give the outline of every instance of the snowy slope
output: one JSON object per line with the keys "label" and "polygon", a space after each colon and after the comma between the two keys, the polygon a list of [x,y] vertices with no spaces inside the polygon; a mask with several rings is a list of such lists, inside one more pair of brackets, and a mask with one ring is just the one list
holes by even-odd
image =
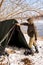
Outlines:
{"label": "snowy slope", "polygon": [[[10,55],[8,56],[4,55],[6,56],[1,56],[0,59],[0,65],[43,65],[43,40],[39,40],[38,38],[37,43],[39,51],[38,55],[36,52],[34,55],[35,56],[29,55],[25,56],[24,53],[25,49],[24,48],[20,48],[14,47],[15,48],[9,47],[4,50]],[[3,60],[3,58],[4,58],[4,59]]]}

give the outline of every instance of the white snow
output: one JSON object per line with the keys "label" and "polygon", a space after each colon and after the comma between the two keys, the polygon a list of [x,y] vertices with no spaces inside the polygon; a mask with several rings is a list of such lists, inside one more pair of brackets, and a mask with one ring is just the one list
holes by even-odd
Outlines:
{"label": "white snow", "polygon": [[[39,53],[34,53],[33,57],[32,55],[28,55],[26,56],[24,54],[25,49],[24,48],[16,48],[16,47],[12,48],[9,47],[9,48],[6,48],[7,53],[9,53],[9,56],[8,57],[7,56],[4,56],[5,58],[3,61],[1,61],[1,58],[0,58],[0,65],[1,65],[2,62],[2,65],[4,64],[4,65],[24,65],[24,62],[21,61],[22,59],[27,58],[32,61],[32,65],[43,65],[43,40],[37,40],[37,45],[39,50]],[[10,52],[8,52],[9,50]],[[15,51],[15,53],[13,51]],[[13,52],[13,53],[12,53]]]}

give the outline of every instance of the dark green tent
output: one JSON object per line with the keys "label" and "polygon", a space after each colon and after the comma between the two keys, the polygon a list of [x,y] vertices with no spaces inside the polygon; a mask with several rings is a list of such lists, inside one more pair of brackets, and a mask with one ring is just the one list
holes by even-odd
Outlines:
{"label": "dark green tent", "polygon": [[15,46],[15,45],[19,47],[28,47],[27,43],[23,34],[19,26],[16,25],[15,27],[15,23],[19,23],[14,19],[10,19],[8,20],[0,21],[0,51],[4,50],[7,44],[8,45]]}

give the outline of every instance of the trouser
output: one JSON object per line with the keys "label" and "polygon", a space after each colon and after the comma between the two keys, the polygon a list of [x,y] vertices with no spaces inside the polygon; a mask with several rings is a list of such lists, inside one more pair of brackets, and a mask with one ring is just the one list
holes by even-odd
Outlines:
{"label": "trouser", "polygon": [[31,37],[30,36],[29,44],[29,48],[32,48],[33,45],[36,46],[35,36]]}

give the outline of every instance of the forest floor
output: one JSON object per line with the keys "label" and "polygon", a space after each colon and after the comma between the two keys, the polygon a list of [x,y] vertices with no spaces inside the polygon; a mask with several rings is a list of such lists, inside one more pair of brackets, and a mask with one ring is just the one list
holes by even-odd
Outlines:
{"label": "forest floor", "polygon": [[3,57],[3,54],[0,58],[0,65],[43,65],[43,40],[39,39],[38,38],[37,43],[39,51],[39,53],[34,53],[33,57],[32,55],[26,55],[28,56],[24,55],[25,48],[24,50],[24,48],[20,48],[14,47],[13,48],[11,47],[5,48],[5,50],[9,55],[10,56],[4,55]]}

